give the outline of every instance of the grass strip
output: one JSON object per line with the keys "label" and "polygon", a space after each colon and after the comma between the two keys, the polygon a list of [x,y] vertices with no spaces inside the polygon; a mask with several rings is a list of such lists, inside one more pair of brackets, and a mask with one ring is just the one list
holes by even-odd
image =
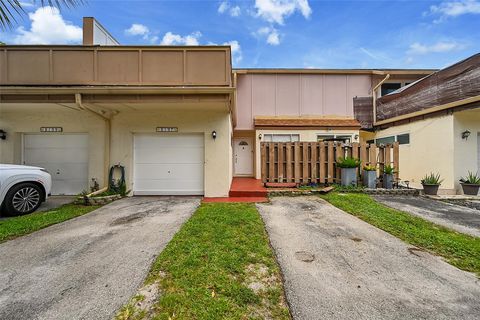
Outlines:
{"label": "grass strip", "polygon": [[387,232],[408,243],[424,249],[432,253],[443,257],[451,264],[463,270],[473,272],[480,276],[480,238],[475,237],[457,232],[402,211],[391,208],[379,203],[366,194],[350,193],[344,194],[336,192],[320,196],[337,207]]}
{"label": "grass strip", "polygon": [[6,218],[0,220],[0,242],[2,242],[21,236],[25,235],[49,226],[55,224],[83,215],[98,208],[98,206],[84,206],[71,204],[67,204],[55,209],[43,212],[36,212],[31,214],[20,216]]}
{"label": "grass strip", "polygon": [[140,308],[141,302],[153,298],[138,294],[117,315],[117,319],[291,319],[285,301],[280,271],[269,243],[268,237],[260,216],[254,205],[250,204],[220,203],[209,203],[201,205],[190,219],[186,222],[154,263],[146,282],[146,287],[153,284],[159,288],[145,291],[159,293],[150,306],[148,302]]}

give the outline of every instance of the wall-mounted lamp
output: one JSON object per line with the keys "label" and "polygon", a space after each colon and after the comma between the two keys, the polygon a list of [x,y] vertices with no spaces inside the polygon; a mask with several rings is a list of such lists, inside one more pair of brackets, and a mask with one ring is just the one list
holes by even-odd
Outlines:
{"label": "wall-mounted lamp", "polygon": [[354,138],[355,141],[358,140],[359,136],[360,135],[356,134],[355,133]]}
{"label": "wall-mounted lamp", "polygon": [[211,135],[212,133],[212,138],[215,140],[217,136],[217,134],[215,130],[213,131],[212,131]]}
{"label": "wall-mounted lamp", "polygon": [[7,134],[7,132],[1,129],[0,130],[0,139],[2,140],[6,140]]}
{"label": "wall-mounted lamp", "polygon": [[463,139],[467,140],[471,133],[469,130],[466,130],[462,132],[461,135],[462,139]]}
{"label": "wall-mounted lamp", "polygon": [[258,136],[258,139],[261,140],[262,139],[262,135],[261,132]]}

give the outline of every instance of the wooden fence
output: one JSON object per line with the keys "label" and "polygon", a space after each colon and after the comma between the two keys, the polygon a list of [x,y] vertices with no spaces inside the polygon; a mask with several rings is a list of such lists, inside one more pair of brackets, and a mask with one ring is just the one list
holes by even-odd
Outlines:
{"label": "wooden fence", "polygon": [[261,142],[261,168],[262,182],[294,183],[303,184],[315,183],[320,184],[340,183],[340,169],[336,165],[336,159],[344,157],[352,157],[361,159],[361,165],[358,171],[359,175],[363,170],[363,166],[370,165],[378,167],[379,173],[382,173],[385,165],[392,165],[398,173],[399,167],[399,147],[398,143],[377,146],[373,144],[359,143],[354,143],[348,144],[333,142],[296,142],[292,143],[286,142]]}

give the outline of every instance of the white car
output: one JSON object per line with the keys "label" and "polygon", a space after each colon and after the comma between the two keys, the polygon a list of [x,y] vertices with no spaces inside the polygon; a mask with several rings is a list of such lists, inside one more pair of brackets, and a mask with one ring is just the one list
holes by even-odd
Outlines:
{"label": "white car", "polygon": [[7,215],[21,215],[33,212],[47,199],[50,194],[51,186],[51,176],[44,168],[20,165],[0,164],[0,213]]}

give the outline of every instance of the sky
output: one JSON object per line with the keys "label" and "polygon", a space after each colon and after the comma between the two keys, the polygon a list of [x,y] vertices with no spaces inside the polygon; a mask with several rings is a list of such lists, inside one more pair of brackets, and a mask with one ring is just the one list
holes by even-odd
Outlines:
{"label": "sky", "polygon": [[226,0],[198,1],[86,0],[84,4],[72,9],[42,8],[28,0],[21,0],[27,13],[13,29],[0,31],[0,40],[8,44],[80,44],[82,37],[82,16],[94,16],[121,44],[136,45],[199,45],[228,44],[232,46],[232,61],[235,68],[442,68],[480,52],[480,0],[412,1],[378,0],[374,1],[272,0]]}

